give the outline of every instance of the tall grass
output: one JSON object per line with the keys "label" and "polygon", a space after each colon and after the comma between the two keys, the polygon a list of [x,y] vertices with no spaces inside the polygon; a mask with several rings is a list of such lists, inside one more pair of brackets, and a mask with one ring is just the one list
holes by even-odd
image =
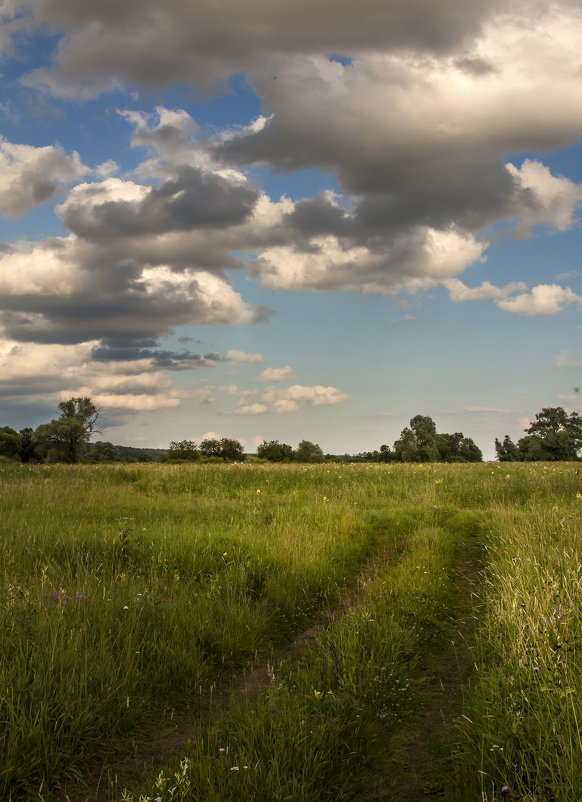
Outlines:
{"label": "tall grass", "polygon": [[444,529],[436,523],[434,510],[405,510],[400,520],[409,548],[396,563],[384,558],[376,565],[377,575],[364,586],[361,600],[323,634],[298,662],[275,665],[270,685],[260,697],[239,704],[184,753],[180,764],[160,774],[154,786],[141,795],[124,794],[126,802],[145,802],[149,799],[212,802],[227,800],[335,800],[371,798],[369,782],[388,737],[406,721],[407,715],[414,707],[415,674],[424,653],[438,633],[450,589],[450,580],[461,538],[453,527]]}
{"label": "tall grass", "polygon": [[489,538],[487,568],[483,585],[484,617],[477,635],[475,686],[461,726],[463,737],[459,744],[460,783],[469,783],[476,798],[490,799],[513,798],[567,802],[582,798],[582,658],[580,635],[582,631],[582,546],[581,527],[582,497],[573,465],[556,467],[545,465],[506,474],[508,487],[515,479],[532,487],[529,503],[517,517],[511,506],[498,511],[495,530]]}
{"label": "tall grass", "polygon": [[367,564],[370,580],[360,587],[360,600],[296,663],[275,664],[273,682],[257,699],[241,704],[208,728],[184,756],[183,766],[165,772],[149,796],[165,799],[362,799],[383,770],[382,752],[419,703],[426,655],[436,648],[447,648],[445,623],[457,610],[458,572],[470,554],[481,552],[484,560],[474,648],[475,671],[464,691],[465,708],[451,739],[451,799],[484,801],[504,798],[572,800],[582,796],[580,610],[582,493],[573,465],[415,465],[246,466],[0,466],[1,537],[5,555],[0,594],[0,799],[62,799],[62,782],[77,777],[83,781],[120,745],[207,709],[215,684],[263,650],[287,642],[341,597]]}
{"label": "tall grass", "polygon": [[28,798],[65,777],[83,777],[92,759],[100,758],[129,735],[156,724],[162,730],[171,720],[206,705],[213,685],[224,670],[243,665],[259,650],[292,637],[322,609],[336,603],[340,592],[388,534],[357,506],[366,498],[372,512],[386,491],[380,476],[358,485],[354,473],[337,469],[277,469],[250,466],[36,467],[2,467],[2,536],[6,553],[0,603],[0,721],[0,795]]}

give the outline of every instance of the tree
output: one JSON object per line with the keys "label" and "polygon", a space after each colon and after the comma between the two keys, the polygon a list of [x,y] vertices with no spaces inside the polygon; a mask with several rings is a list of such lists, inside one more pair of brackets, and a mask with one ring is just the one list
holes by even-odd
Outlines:
{"label": "tree", "polygon": [[404,462],[415,462],[419,460],[418,455],[418,449],[415,437],[413,432],[409,427],[405,427],[402,431],[399,439],[394,442],[393,449],[394,456],[397,461]]}
{"label": "tree", "polygon": [[35,450],[40,459],[47,462],[60,462],[75,463],[79,461],[80,451],[85,442],[85,432],[81,422],[75,418],[64,417],[46,424],[41,424],[35,431],[34,436]]}
{"label": "tree", "polygon": [[293,458],[293,450],[292,446],[285,443],[281,443],[277,440],[270,441],[263,441],[257,448],[257,457],[270,461],[275,462],[291,461]]}
{"label": "tree", "polygon": [[34,437],[34,430],[28,426],[20,430],[20,458],[23,463],[28,463],[34,460],[36,456],[35,452]]}
{"label": "tree", "polygon": [[172,441],[166,452],[166,459],[171,460],[175,460],[196,461],[200,459],[201,455],[200,450],[194,441],[190,440],[185,440],[181,441]]}
{"label": "tree", "polygon": [[[436,425],[432,419],[428,416],[417,415],[410,420],[410,426],[403,429],[399,438],[394,444],[394,450],[391,455],[392,459],[407,462],[478,462],[483,460],[482,452],[472,439],[464,436],[462,432],[448,433],[437,433]],[[388,447],[382,446],[380,451]]]}
{"label": "tree", "polygon": [[109,441],[97,441],[91,445],[87,453],[87,458],[92,462],[109,462],[120,461],[120,453],[118,448]]}
{"label": "tree", "polygon": [[476,445],[472,439],[463,437],[459,447],[459,458],[467,462],[483,462],[483,455],[481,449]]}
{"label": "tree", "polygon": [[245,456],[242,444],[238,440],[224,437],[220,441],[220,456],[227,461],[244,461]]}
{"label": "tree", "polygon": [[203,439],[200,445],[200,450],[202,455],[207,458],[214,457],[218,458],[221,456],[220,449],[220,440],[213,438]]}
{"label": "tree", "polygon": [[410,427],[414,435],[417,447],[419,461],[424,462],[435,461],[438,457],[438,450],[436,444],[437,431],[435,422],[428,416],[417,415],[410,420]]}
{"label": "tree", "polygon": [[495,444],[497,456],[500,461],[566,461],[579,459],[578,453],[582,447],[582,416],[575,412],[568,414],[562,407],[544,408],[536,414],[534,422],[525,430],[526,436],[521,438],[515,445],[507,434],[501,444],[497,438]]}
{"label": "tree", "polygon": [[577,460],[578,452],[582,447],[582,418],[578,413],[574,412],[568,415],[562,407],[542,408],[541,412],[536,414],[536,419],[525,432],[530,435],[539,439],[542,444],[542,449],[545,455],[542,459],[553,460]]}
{"label": "tree", "polygon": [[518,447],[513,442],[510,437],[506,434],[502,443],[496,437],[495,442],[495,447],[497,458],[500,462],[511,462],[520,460],[520,456]]}
{"label": "tree", "polygon": [[58,407],[60,419],[74,419],[81,422],[85,436],[85,440],[88,441],[93,433],[101,431],[96,426],[97,422],[101,415],[101,410],[88,397],[75,397],[59,403]]}
{"label": "tree", "polygon": [[482,462],[483,456],[481,451],[471,438],[465,437],[462,432],[456,432],[452,434],[444,433],[436,435],[436,444],[438,455],[438,460],[444,462]]}
{"label": "tree", "polygon": [[21,439],[18,433],[10,427],[6,426],[0,428],[0,456],[11,460],[20,461]]}
{"label": "tree", "polygon": [[219,440],[213,438],[203,440],[200,445],[200,450],[203,456],[209,458],[218,458],[227,461],[243,461],[245,456],[242,444],[237,440],[225,437]]}
{"label": "tree", "polygon": [[410,426],[403,429],[399,438],[394,444],[394,456],[398,461],[413,462],[426,462],[438,460],[437,434],[436,426],[433,420],[428,416],[416,415],[410,421]]}
{"label": "tree", "polygon": [[93,433],[99,431],[96,425],[102,411],[87,397],[75,397],[59,403],[58,408],[59,417],[46,424],[41,424],[36,430],[33,438],[36,452],[40,459],[51,462],[59,461],[71,463],[78,462],[82,452]]}
{"label": "tree", "polygon": [[389,462],[394,459],[394,455],[387,444],[381,444],[379,452],[379,462]]}
{"label": "tree", "polygon": [[299,462],[316,463],[324,462],[325,457],[320,446],[309,441],[303,440],[299,444],[294,456],[295,460]]}

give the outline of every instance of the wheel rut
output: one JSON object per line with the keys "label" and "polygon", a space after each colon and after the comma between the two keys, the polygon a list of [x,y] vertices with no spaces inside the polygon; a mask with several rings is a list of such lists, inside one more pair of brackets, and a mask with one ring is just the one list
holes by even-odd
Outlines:
{"label": "wheel rut", "polygon": [[435,645],[429,650],[415,672],[417,684],[417,703],[415,712],[403,723],[400,731],[394,734],[386,745],[387,758],[383,763],[383,777],[369,796],[370,802],[417,802],[424,799],[458,799],[457,793],[453,749],[455,721],[462,715],[464,689],[469,685],[473,662],[473,637],[477,621],[476,614],[479,602],[477,594],[480,577],[481,560],[475,553],[461,566],[454,584],[455,602],[451,607],[444,631]]}
{"label": "wheel rut", "polygon": [[300,633],[288,645],[259,654],[242,671],[234,672],[230,677],[224,678],[210,689],[204,708],[195,716],[195,720],[189,723],[181,723],[163,733],[148,737],[134,737],[114,761],[107,761],[92,781],[83,784],[70,782],[63,785],[61,798],[66,802],[118,802],[124,789],[138,788],[147,777],[154,776],[191,741],[196,740],[212,720],[225,715],[234,702],[246,698],[252,698],[271,683],[276,669],[285,661],[295,660],[307,648],[314,644],[320,634],[328,628],[351,608],[389,559],[397,559],[404,549],[403,544],[397,544],[393,542],[374,555],[352,585],[342,593],[338,605],[332,610],[326,611],[308,628]]}

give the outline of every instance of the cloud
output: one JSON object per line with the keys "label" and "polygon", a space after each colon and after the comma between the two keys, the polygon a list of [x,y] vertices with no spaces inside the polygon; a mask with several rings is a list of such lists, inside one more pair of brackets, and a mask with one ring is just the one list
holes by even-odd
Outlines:
{"label": "cloud", "polygon": [[233,383],[232,383],[228,385],[220,386],[219,389],[220,391],[230,395],[237,395],[239,391],[237,385]]}
{"label": "cloud", "polygon": [[280,388],[270,387],[261,392],[252,403],[246,403],[257,394],[253,391],[248,391],[241,393],[238,404],[238,408],[226,414],[243,415],[278,414],[297,411],[303,406],[315,407],[336,405],[347,401],[348,397],[344,392],[333,386],[326,387],[319,385],[311,386],[293,385],[287,388]]}
{"label": "cloud", "polygon": [[260,363],[263,361],[263,357],[260,353],[250,354],[240,350],[233,349],[226,352],[225,360],[237,363]]}
{"label": "cloud", "polygon": [[513,298],[496,301],[497,305],[504,311],[526,316],[555,315],[561,312],[566,305],[573,302],[582,303],[582,297],[575,294],[569,287],[563,288],[558,285],[541,284],[533,287],[530,293],[523,293]]}
{"label": "cloud", "polygon": [[449,292],[450,300],[454,302],[461,302],[471,300],[498,299],[502,299],[514,292],[527,289],[526,285],[522,282],[512,282],[500,288],[493,285],[488,281],[483,282],[480,286],[473,288],[469,288],[458,279],[451,278],[442,281],[443,286],[445,286]]}
{"label": "cloud", "polygon": [[468,406],[463,408],[463,411],[473,413],[480,413],[484,412],[487,413],[510,414],[512,409],[504,408],[500,408],[484,406]]}
{"label": "cloud", "polygon": [[248,405],[244,405],[228,414],[241,415],[256,415],[265,414],[270,411],[266,404],[259,403],[255,403]]}
{"label": "cloud", "polygon": [[451,229],[442,231],[421,227],[395,238],[392,242],[381,241],[374,250],[363,245],[350,245],[331,235],[313,238],[307,245],[267,247],[252,264],[250,269],[263,285],[286,290],[313,289],[345,289],[371,294],[393,294],[403,291],[414,292],[425,287],[433,286],[440,280],[463,271],[468,265],[483,258],[486,245],[470,235]]}
{"label": "cloud", "polygon": [[187,392],[187,397],[195,398],[199,400],[200,404],[207,405],[215,401],[216,397],[215,393],[216,387],[212,385],[208,385],[196,390],[192,390]]}
{"label": "cloud", "polygon": [[69,157],[62,149],[52,146],[38,147],[9,143],[0,136],[0,213],[12,217],[18,217],[30,209],[48,201],[56,195],[65,184],[79,179],[87,170],[76,151]]}
{"label": "cloud", "polygon": [[565,177],[553,176],[547,167],[537,160],[526,159],[519,170],[511,162],[506,166],[511,175],[518,180],[520,187],[519,191],[524,200],[520,214],[521,220],[519,228],[523,231],[536,225],[546,224],[560,231],[565,231],[572,226],[575,210],[582,201],[582,186],[574,183]]}
{"label": "cloud", "polygon": [[232,74],[262,63],[273,53],[348,52],[374,51],[387,47],[405,50],[420,49],[444,54],[479,33],[485,21],[499,8],[509,10],[508,4],[499,0],[473,0],[469,7],[463,0],[445,0],[437,5],[426,0],[387,4],[381,0],[364,0],[359,5],[345,4],[340,9],[334,0],[320,0],[316,6],[308,0],[300,0],[288,5],[266,3],[262,0],[250,0],[243,5],[237,0],[226,0],[219,5],[207,4],[202,9],[186,0],[170,0],[162,6],[152,0],[126,0],[120,4],[103,4],[90,8],[73,0],[36,0],[35,22],[65,31],[58,45],[54,67],[37,71],[28,80],[51,88],[54,93],[87,97],[125,82],[159,87],[176,82],[193,82],[208,88]]}
{"label": "cloud", "polygon": [[168,232],[189,231],[198,228],[221,228],[240,223],[251,214],[259,193],[245,180],[228,180],[216,173],[187,166],[175,167],[171,176],[158,186],[148,187],[110,178],[98,184],[81,184],[76,187],[57,211],[64,223],[72,232],[89,240],[123,236],[156,235]]}
{"label": "cloud", "polygon": [[574,368],[582,367],[582,359],[573,358],[569,356],[569,353],[566,349],[556,356],[556,365],[563,367],[576,367]]}
{"label": "cloud", "polygon": [[289,366],[282,368],[266,368],[259,376],[255,377],[255,381],[268,382],[277,382],[289,380],[295,378],[292,368]]}
{"label": "cloud", "polygon": [[146,358],[133,361],[100,363],[91,359],[95,343],[90,342],[74,345],[20,343],[6,338],[0,340],[0,368],[3,378],[0,394],[4,402],[36,403],[56,404],[60,400],[74,396],[89,396],[111,416],[120,411],[153,411],[157,409],[177,407],[188,393],[175,387],[173,381],[164,373],[155,369],[155,363]]}

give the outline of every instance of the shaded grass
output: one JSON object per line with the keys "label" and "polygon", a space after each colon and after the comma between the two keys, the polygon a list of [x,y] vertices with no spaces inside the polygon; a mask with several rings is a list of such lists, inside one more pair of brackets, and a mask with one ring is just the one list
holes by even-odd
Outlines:
{"label": "shaded grass", "polygon": [[[320,471],[315,484],[312,471],[299,468],[277,471],[242,466],[106,468],[56,466],[2,469],[3,517],[2,534],[7,550],[0,603],[0,678],[5,691],[0,698],[0,793],[28,798],[66,778],[86,776],[88,767],[128,736],[204,708],[214,683],[223,671],[244,665],[257,651],[290,639],[322,610],[336,604],[341,591],[388,535],[387,529],[355,508],[365,488],[345,487],[339,470]],[[367,482],[367,499],[384,493],[381,481]]]}

